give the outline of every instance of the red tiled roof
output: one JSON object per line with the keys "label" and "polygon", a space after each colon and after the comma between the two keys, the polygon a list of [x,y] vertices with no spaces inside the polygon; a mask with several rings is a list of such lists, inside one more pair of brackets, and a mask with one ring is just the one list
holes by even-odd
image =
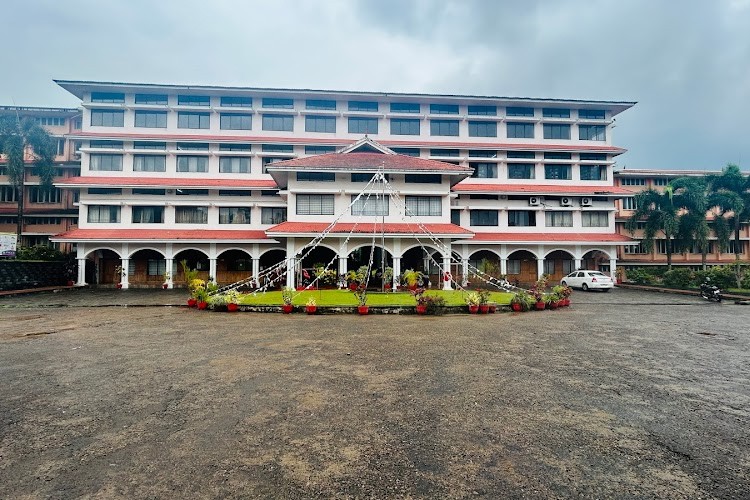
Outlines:
{"label": "red tiled roof", "polygon": [[240,241],[253,240],[269,240],[263,230],[215,230],[191,229],[185,230],[163,229],[75,229],[64,233],[56,235],[53,239],[77,241],[101,241],[114,240],[118,241],[125,240],[141,241],[146,240],[178,240],[182,241],[215,240]]}
{"label": "red tiled roof", "polygon": [[[331,232],[337,234],[353,232],[359,234],[368,234],[385,232],[387,234],[422,234],[423,232],[418,224],[396,223],[386,223],[384,227],[378,223],[361,223],[357,224],[353,223],[337,223]],[[266,230],[268,234],[299,234],[303,233],[320,234],[328,227],[329,223],[305,222],[291,222],[287,221]],[[472,232],[454,224],[429,224],[423,224],[432,234],[464,236],[470,236]]]}
{"label": "red tiled roof", "polygon": [[269,169],[288,168],[298,169],[303,168],[316,169],[351,170],[370,169],[374,170],[382,167],[386,171],[434,171],[471,172],[470,168],[439,161],[397,154],[368,153],[360,152],[350,153],[330,153],[276,162],[268,166]]}
{"label": "red tiled roof", "polygon": [[572,233],[568,232],[552,233],[517,233],[503,232],[504,233],[476,232],[470,242],[523,242],[559,242],[563,243],[576,242],[589,242],[622,243],[639,241],[627,236],[615,233]]}
{"label": "red tiled roof", "polygon": [[461,182],[452,187],[452,191],[469,192],[483,192],[538,194],[570,194],[593,195],[635,195],[633,191],[619,187],[609,186],[554,185],[548,184],[502,184]]}
{"label": "red tiled roof", "polygon": [[107,186],[156,186],[187,187],[248,188],[271,189],[277,188],[276,182],[271,179],[215,179],[187,178],[141,177],[125,177],[115,176],[109,177],[87,176],[64,178],[54,184],[62,186],[100,185]]}

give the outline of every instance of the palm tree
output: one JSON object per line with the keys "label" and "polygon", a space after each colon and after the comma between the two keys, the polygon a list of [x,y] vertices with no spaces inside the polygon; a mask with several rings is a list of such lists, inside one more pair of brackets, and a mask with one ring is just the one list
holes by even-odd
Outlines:
{"label": "palm tree", "polygon": [[740,269],[740,257],[742,250],[740,237],[742,224],[750,220],[750,178],[746,177],[736,165],[730,164],[724,168],[720,174],[708,176],[708,180],[711,191],[711,206],[717,206],[720,212],[715,221],[715,225],[720,245],[723,250],[727,248],[731,233],[734,232],[734,248],[737,276],[737,286],[740,287],[741,276]]}
{"label": "palm tree", "polygon": [[707,255],[710,244],[710,227],[706,216],[709,206],[709,199],[707,191],[707,181],[705,177],[684,177],[673,180],[670,184],[675,195],[672,199],[680,203],[679,225],[676,240],[678,248],[682,250],[690,250],[695,244],[701,253],[701,263],[704,270],[707,266]]}
{"label": "palm tree", "polygon": [[54,176],[53,160],[56,153],[56,144],[47,132],[36,122],[30,118],[21,119],[18,115],[14,116],[0,116],[0,151],[6,158],[8,175],[11,186],[16,190],[17,214],[17,240],[20,247],[23,224],[24,210],[25,167],[28,162],[33,163],[34,173],[40,177],[41,189],[52,189],[52,180]]}
{"label": "palm tree", "polygon": [[666,249],[668,269],[672,268],[673,241],[679,230],[679,224],[680,196],[676,199],[671,186],[667,186],[662,193],[651,188],[640,192],[634,197],[637,208],[625,226],[632,235],[641,222],[645,223],[642,240],[644,249],[648,252],[652,250],[656,236],[661,232],[666,237]]}

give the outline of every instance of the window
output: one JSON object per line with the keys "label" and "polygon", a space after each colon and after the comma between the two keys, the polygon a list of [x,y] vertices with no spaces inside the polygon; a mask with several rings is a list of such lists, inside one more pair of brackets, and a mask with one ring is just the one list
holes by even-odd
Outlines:
{"label": "window", "polygon": [[220,116],[220,129],[227,130],[252,130],[252,116],[248,114],[222,113]]}
{"label": "window", "polygon": [[91,126],[120,127],[124,127],[124,111],[118,110],[91,110]]}
{"label": "window", "polygon": [[251,224],[251,209],[247,207],[221,207],[219,210],[219,224]]}
{"label": "window", "polygon": [[602,125],[579,125],[579,140],[604,141],[606,140],[606,127]]}
{"label": "window", "polygon": [[86,192],[90,195],[122,195],[122,188],[88,188]]}
{"label": "window", "polygon": [[580,179],[583,180],[599,181],[603,181],[607,179],[607,167],[604,165],[580,165]]}
{"label": "window", "polygon": [[61,223],[61,218],[57,217],[26,217],[26,225],[55,225]]}
{"label": "window", "polygon": [[521,261],[516,259],[508,259],[507,264],[507,271],[509,275],[515,275],[520,274],[521,270]]}
{"label": "window", "polygon": [[175,209],[175,223],[182,224],[207,224],[208,220],[208,207],[177,206]]}
{"label": "window", "polygon": [[497,106],[480,105],[468,105],[468,115],[481,116],[497,116]]}
{"label": "window", "polygon": [[493,200],[497,201],[499,199],[498,195],[480,194],[470,194],[468,199],[475,200]]}
{"label": "window", "polygon": [[560,108],[543,108],[543,117],[548,118],[570,118],[570,109]]}
{"label": "window", "polygon": [[0,187],[0,202],[17,202],[17,193],[16,189],[12,186],[5,185]]}
{"label": "window", "polygon": [[530,107],[506,107],[506,116],[511,117],[534,117],[534,109]]}
{"label": "window", "polygon": [[644,254],[646,253],[642,242],[636,245],[625,245],[623,248],[623,253],[626,254]]}
{"label": "window", "polygon": [[544,152],[544,160],[571,160],[572,156],[571,153],[561,152]]}
{"label": "window", "polygon": [[442,184],[442,176],[439,174],[405,174],[405,183],[435,184]]}
{"label": "window", "polygon": [[250,165],[250,158],[242,157],[219,157],[219,173],[250,173],[251,168]]}
{"label": "window", "polygon": [[570,140],[570,124],[554,124],[544,123],[543,126],[543,133],[544,139],[555,139]]}
{"label": "window", "polygon": [[[166,263],[166,259],[147,259],[147,276],[163,276],[167,273]],[[133,263],[133,261],[130,262]]]}
{"label": "window", "polygon": [[266,157],[261,157],[262,169],[263,174],[268,173],[268,165],[288,159],[288,158]]}
{"label": "window", "polygon": [[219,144],[219,151],[242,152],[251,152],[252,148],[251,144]]}
{"label": "window", "polygon": [[605,119],[605,110],[594,110],[582,109],[578,111],[579,119]]}
{"label": "window", "polygon": [[507,138],[534,138],[534,123],[517,123],[509,122],[506,124],[507,134]]}
{"label": "window", "polygon": [[498,226],[498,210],[470,210],[470,226]]}
{"label": "window", "polygon": [[186,189],[182,188],[176,190],[176,194],[180,196],[206,196],[210,193],[208,189]]}
{"label": "window", "polygon": [[656,240],[655,241],[656,245],[657,253],[661,254],[665,254],[667,253],[667,249],[673,245],[671,245],[672,241],[670,240],[662,239],[658,239]]}
{"label": "window", "polygon": [[609,227],[609,215],[607,211],[585,211],[581,212],[582,222],[583,227]]}
{"label": "window", "polygon": [[421,108],[419,103],[390,103],[390,113],[420,113]]}
{"label": "window", "polygon": [[133,164],[133,171],[140,172],[166,172],[166,156],[160,155],[134,155]]}
{"label": "window", "polygon": [[176,143],[177,150],[184,151],[209,151],[209,143]]}
{"label": "window", "polygon": [[621,185],[626,186],[645,186],[646,184],[645,178],[630,178],[624,177],[626,178],[621,178]]}
{"label": "window", "polygon": [[143,150],[166,150],[166,142],[151,142],[135,141],[134,144],[134,149]]}
{"label": "window", "polygon": [[253,101],[251,97],[231,96],[224,96],[220,98],[220,107],[252,107]]}
{"label": "window", "polygon": [[581,161],[607,161],[607,155],[599,153],[580,153],[579,157]]}
{"label": "window", "polygon": [[132,206],[132,223],[164,223],[164,207],[160,206]]}
{"label": "window", "polygon": [[305,117],[305,132],[334,133],[336,132],[336,116],[311,116],[309,115]]}
{"label": "window", "polygon": [[135,115],[135,127],[152,128],[167,128],[167,112],[153,111],[148,111],[136,110]]}
{"label": "window", "polygon": [[420,157],[420,149],[416,148],[391,148],[391,150],[398,154],[414,157]]}
{"label": "window", "polygon": [[135,104],[161,105],[168,105],[168,96],[165,94],[135,94]]}
{"label": "window", "polygon": [[294,116],[285,115],[276,115],[264,114],[262,118],[262,129],[266,131],[293,131]]}
{"label": "window", "polygon": [[296,177],[298,181],[316,181],[331,182],[335,182],[335,173],[329,172],[297,172]]}
{"label": "window", "polygon": [[279,195],[279,191],[277,190],[261,190],[261,196],[264,197],[278,197]]}
{"label": "window", "polygon": [[61,126],[65,125],[65,118],[61,117],[36,117],[32,119],[42,126]]}
{"label": "window", "polygon": [[430,156],[443,157],[459,157],[459,149],[430,149]]}
{"label": "window", "polygon": [[459,136],[459,122],[456,120],[431,120],[430,123],[431,136]]}
{"label": "window", "polygon": [[252,196],[252,191],[248,190],[219,190],[218,193],[219,196],[245,197]]}
{"label": "window", "polygon": [[636,202],[635,197],[626,197],[621,200],[622,209],[625,210],[637,210],[637,206]]}
{"label": "window", "polygon": [[334,196],[327,194],[298,194],[296,197],[296,213],[299,215],[334,215]]}
{"label": "window", "polygon": [[294,149],[294,145],[280,144],[262,144],[261,147],[262,152],[285,153],[293,153]]}
{"label": "window", "polygon": [[459,109],[458,105],[452,104],[430,104],[430,114],[459,114]]}
{"label": "window", "polygon": [[178,112],[178,128],[189,129],[210,129],[210,113],[194,112]]}
{"label": "window", "polygon": [[120,206],[98,205],[89,205],[87,209],[87,221],[90,223],[120,223]]}
{"label": "window", "polygon": [[306,109],[311,110],[336,110],[336,100],[323,100],[307,99],[306,102]]}
{"label": "window", "polygon": [[388,198],[385,198],[373,196],[362,196],[356,201],[357,196],[352,196],[351,199],[353,203],[351,207],[351,215],[356,216],[385,216],[389,215],[389,207]]}
{"label": "window", "polygon": [[89,170],[94,171],[122,171],[122,155],[112,154],[90,154],[89,166]]}
{"label": "window", "polygon": [[400,119],[392,118],[390,121],[390,133],[393,135],[420,135],[420,120],[416,119]]}
{"label": "window", "polygon": [[508,210],[508,225],[511,227],[527,227],[536,226],[536,212],[528,210]]}
{"label": "window", "polygon": [[294,109],[294,104],[293,99],[289,98],[262,98],[262,107],[272,109]]}
{"label": "window", "polygon": [[351,111],[377,112],[379,108],[379,102],[363,101],[348,101],[348,110]]}
{"label": "window", "polygon": [[544,165],[545,171],[545,179],[552,180],[571,180],[571,167],[568,165]]}
{"label": "window", "polygon": [[305,146],[305,155],[316,155],[323,154],[334,153],[336,149],[334,146]]}
{"label": "window", "polygon": [[546,211],[545,214],[545,221],[546,227],[572,227],[573,223],[572,212],[568,211]]}
{"label": "window", "polygon": [[278,207],[262,207],[261,212],[261,224],[279,224],[287,220],[287,209]]}
{"label": "window", "polygon": [[91,92],[91,103],[124,103],[125,99],[123,93],[106,92]]}
{"label": "window", "polygon": [[469,150],[468,155],[471,158],[497,158],[497,151],[493,150]]}
{"label": "window", "polygon": [[508,179],[535,179],[535,169],[534,165],[530,164],[516,163],[507,163],[508,173]]}
{"label": "window", "polygon": [[[739,243],[739,248],[737,247],[737,243],[735,239],[731,239],[725,253],[729,253],[734,254],[736,253],[743,254],[745,253],[746,242],[741,240]],[[738,252],[735,250],[738,248]]]}
{"label": "window", "polygon": [[406,196],[405,204],[406,210],[405,216],[438,216],[442,215],[442,199],[438,196]]}
{"label": "window", "polygon": [[[373,173],[352,173],[351,176],[351,182],[357,182],[355,183],[364,182],[370,182],[374,175]],[[388,177],[386,173],[386,175],[386,180]]]}
{"label": "window", "polygon": [[178,95],[178,105],[195,106],[203,106],[207,107],[210,106],[210,96],[180,95]]}
{"label": "window", "polygon": [[469,121],[469,137],[497,137],[497,123],[488,121],[489,122]]}
{"label": "window", "polygon": [[58,188],[52,188],[50,189],[39,186],[33,186],[29,188],[29,200],[31,203],[44,204],[53,204],[60,203],[61,199],[61,190]]}
{"label": "window", "polygon": [[507,151],[507,159],[535,159],[535,152],[531,151]]}
{"label": "window", "polygon": [[208,158],[204,156],[179,156],[177,159],[177,172],[199,172],[204,173],[208,171]]}
{"label": "window", "polygon": [[93,149],[123,149],[123,141],[95,140],[89,141],[89,147]]}
{"label": "window", "polygon": [[452,224],[460,226],[461,224],[461,219],[460,214],[461,216],[461,210],[456,209],[452,209],[451,212],[451,222]]}
{"label": "window", "polygon": [[65,146],[66,140],[64,139],[58,139],[56,142],[56,156],[60,156],[64,155],[65,151]]}
{"label": "window", "polygon": [[161,196],[165,195],[165,189],[137,188],[132,188],[132,194],[134,195]]}
{"label": "window", "polygon": [[478,178],[497,178],[497,165],[493,163],[470,163],[469,166],[475,169],[471,177]]}
{"label": "window", "polygon": [[378,118],[353,117],[348,117],[348,133],[367,134],[378,134]]}

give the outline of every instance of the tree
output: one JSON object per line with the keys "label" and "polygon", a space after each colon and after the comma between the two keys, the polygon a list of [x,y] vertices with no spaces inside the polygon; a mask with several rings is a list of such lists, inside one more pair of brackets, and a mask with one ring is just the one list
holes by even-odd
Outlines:
{"label": "tree", "polygon": [[641,222],[645,224],[642,240],[644,249],[649,253],[653,248],[654,240],[661,231],[666,239],[666,249],[668,269],[672,268],[673,240],[678,233],[679,223],[680,196],[675,197],[672,186],[667,186],[662,193],[651,188],[635,194],[635,202],[637,208],[625,226],[632,235]]}
{"label": "tree", "polygon": [[706,216],[709,206],[709,199],[707,191],[707,179],[703,177],[684,177],[673,180],[670,184],[676,197],[672,198],[680,204],[681,213],[679,213],[678,231],[676,238],[677,247],[682,250],[691,250],[694,244],[700,250],[702,267],[705,271],[707,264],[707,255],[710,243],[710,227]]}
{"label": "tree", "polygon": [[25,166],[30,162],[33,167],[34,174],[40,176],[40,189],[52,190],[52,182],[54,175],[53,161],[56,153],[56,144],[50,135],[36,122],[30,118],[22,119],[18,116],[6,115],[0,117],[0,150],[6,159],[9,182],[16,192],[17,212],[17,240],[20,247],[23,224],[24,212]]}
{"label": "tree", "polygon": [[750,179],[743,174],[738,166],[729,163],[720,174],[708,176],[708,182],[711,190],[710,201],[712,206],[718,207],[720,214],[715,220],[715,225],[718,239],[722,250],[727,249],[730,233],[734,233],[734,247],[737,281],[737,285],[739,289],[741,280],[740,263],[740,257],[742,250],[740,237],[742,224],[747,222],[750,218]]}

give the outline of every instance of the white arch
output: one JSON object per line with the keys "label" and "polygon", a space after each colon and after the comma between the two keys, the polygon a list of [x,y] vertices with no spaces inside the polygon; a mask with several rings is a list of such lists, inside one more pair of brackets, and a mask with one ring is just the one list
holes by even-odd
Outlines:
{"label": "white arch", "polygon": [[486,251],[495,255],[498,259],[502,258],[499,252],[489,248],[479,248],[475,250],[474,250],[470,253],[469,254],[468,258],[472,260],[472,256],[480,252],[485,251]]}
{"label": "white arch", "polygon": [[186,247],[184,248],[180,248],[178,251],[174,252],[173,258],[176,260],[178,255],[183,252],[191,250],[197,251],[203,254],[204,254],[207,259],[210,259],[209,251],[200,248],[194,247]]}
{"label": "white arch", "polygon": [[555,248],[546,252],[544,256],[545,260],[552,252],[559,251],[564,252],[570,255],[571,259],[575,259],[575,257],[574,252],[571,251],[567,249],[561,248]]}
{"label": "white arch", "polygon": [[402,248],[400,258],[403,258],[404,254],[411,250],[415,248],[423,248],[429,250],[436,251],[442,254],[441,250],[432,244],[430,243],[426,243],[421,245],[418,243]]}
{"label": "white arch", "polygon": [[128,256],[129,260],[130,259],[134,256],[133,255],[140,251],[147,250],[151,250],[156,252],[160,254],[164,258],[166,259],[166,255],[165,252],[156,248],[150,247],[142,247],[132,251]]}
{"label": "white arch", "polygon": [[[330,250],[336,255],[338,255],[338,248],[333,247],[327,244],[320,242],[322,243],[318,243],[317,247],[322,247]],[[309,248],[309,244],[305,244],[307,245],[301,247],[297,252],[298,254],[303,253],[305,253]]]}
{"label": "white arch", "polygon": [[284,253],[286,256],[286,248],[278,247],[273,247],[267,249],[263,251],[259,254],[258,259],[262,258],[265,255],[270,252],[275,251],[280,251]]}
{"label": "white arch", "polygon": [[[372,242],[366,243],[359,244],[353,247],[350,247],[346,256],[347,258],[355,251],[361,248],[369,248],[372,246]],[[393,250],[388,247],[376,242],[374,246],[381,249],[385,250],[392,258],[394,254]]]}
{"label": "white arch", "polygon": [[610,252],[597,248],[593,248],[582,252],[582,254],[581,259],[585,258],[586,255],[591,252],[601,252],[605,255],[606,255],[608,259],[611,259],[612,257],[610,253]]}
{"label": "white arch", "polygon": [[509,251],[507,258],[513,260],[511,257],[514,253],[519,252],[525,252],[529,253],[534,256],[535,260],[539,258],[537,253],[535,251],[525,248],[521,248],[519,249],[515,249],[511,251]]}
{"label": "white arch", "polygon": [[231,247],[224,249],[217,253],[217,259],[227,252],[232,251],[239,251],[245,253],[248,257],[253,258],[252,254],[247,250],[243,248],[237,247]]}
{"label": "white arch", "polygon": [[86,252],[85,258],[88,259],[92,253],[93,253],[100,250],[109,250],[113,252],[121,259],[123,258],[121,252],[111,247],[97,247],[95,248]]}

